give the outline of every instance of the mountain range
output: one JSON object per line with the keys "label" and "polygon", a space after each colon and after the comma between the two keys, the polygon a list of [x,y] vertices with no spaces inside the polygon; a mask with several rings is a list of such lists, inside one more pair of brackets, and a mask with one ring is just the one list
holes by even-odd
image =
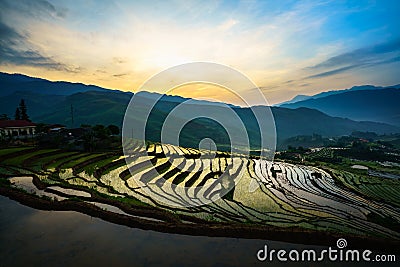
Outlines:
{"label": "mountain range", "polygon": [[27,92],[29,91],[41,94],[48,95],[61,95],[65,96],[70,95],[76,93],[90,91],[103,91],[103,92],[111,90],[103,88],[93,85],[87,85],[80,83],[75,83],[60,81],[51,81],[39,78],[32,77],[20,74],[12,74],[4,73],[0,72],[0,83],[1,85],[0,96],[7,96],[13,93],[18,92]]}
{"label": "mountain range", "polygon": [[400,110],[399,106],[400,100],[400,85],[396,85],[388,87],[377,87],[369,85],[364,86],[358,86],[345,90],[324,92],[313,96],[299,96],[289,101],[280,104],[277,106],[294,109],[302,107],[320,110],[321,111],[331,116],[341,117],[359,121],[364,121],[366,120],[391,124],[396,126],[400,126]]}
{"label": "mountain range", "polygon": [[[107,89],[95,86],[65,82],[53,82],[18,74],[10,74],[0,73],[0,114],[5,113],[12,118],[19,101],[23,98],[27,105],[29,114],[33,122],[54,123],[60,123],[70,127],[77,127],[83,124],[102,124],[106,125],[113,124],[121,127],[126,108],[134,93]],[[279,146],[286,139],[294,136],[318,134],[328,137],[347,135],[355,131],[371,131],[379,134],[400,132],[400,125],[396,123],[396,113],[398,109],[393,108],[398,96],[399,89],[379,88],[381,89],[357,90],[347,90],[341,93],[333,93],[314,99],[308,99],[289,104],[270,107],[275,120]],[[198,141],[207,136],[217,140],[221,140],[221,144],[228,142],[225,129],[215,122],[203,118],[194,120],[187,124],[181,132],[181,141],[188,146],[198,146]],[[171,110],[189,99],[176,96],[163,96],[154,109],[148,123],[149,138],[154,141],[159,141],[161,128],[164,120]],[[250,138],[252,146],[257,147],[259,143],[259,129],[249,108],[245,108],[229,105],[243,121]],[[208,109],[218,112],[227,104],[196,100],[193,104],[196,110]],[[340,100],[342,104],[343,114],[350,113],[353,117],[362,118],[363,121],[357,121],[349,116],[343,116],[336,114],[334,108],[329,109],[325,106],[337,106]],[[383,109],[381,105],[371,105],[368,111],[360,112],[363,103],[370,105],[370,99],[374,99],[380,103],[384,101],[390,108]],[[141,96],[148,99],[160,96],[155,93],[141,92]],[[363,96],[367,97],[364,102],[357,103],[356,99]],[[325,107],[316,105],[313,101],[321,101]],[[301,106],[305,103],[308,104],[313,103],[317,106]],[[387,121],[379,121],[386,113]],[[349,100],[345,101],[343,96],[347,96]],[[262,109],[267,107],[260,106],[255,108]],[[352,107],[343,106],[343,102],[347,105]],[[73,124],[72,121],[71,110],[73,115]]]}
{"label": "mountain range", "polygon": [[324,97],[337,94],[340,94],[352,91],[365,90],[375,90],[389,88],[400,88],[400,84],[396,85],[395,85],[384,87],[380,86],[368,85],[353,86],[353,87],[347,89],[335,90],[326,91],[313,95],[297,95],[293,98],[292,99],[275,105],[276,106],[281,106],[287,104],[295,103],[301,101],[309,99],[315,99]]}

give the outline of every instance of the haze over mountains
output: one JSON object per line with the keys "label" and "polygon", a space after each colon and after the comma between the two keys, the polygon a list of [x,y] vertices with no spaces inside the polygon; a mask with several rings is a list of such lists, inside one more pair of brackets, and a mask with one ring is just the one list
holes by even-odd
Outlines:
{"label": "haze over mountains", "polygon": [[364,86],[357,86],[350,89],[325,92],[312,96],[305,96],[295,97],[293,100],[279,104],[278,106],[293,109],[301,107],[305,107],[319,110],[331,116],[341,117],[359,121],[364,121],[366,120],[386,123],[398,126],[400,126],[400,110],[399,106],[400,100],[400,85],[396,85],[387,87],[377,87],[369,85]]}
{"label": "haze over mountains", "polygon": [[[370,87],[370,89],[364,90],[360,88],[338,92],[330,92],[319,94],[319,97],[282,105],[271,107],[277,131],[278,143],[292,136],[318,134],[329,137],[347,135],[354,131],[372,131],[380,134],[400,132],[399,109],[395,105],[400,102],[400,89],[383,88],[377,89]],[[68,127],[78,127],[82,124],[102,124],[106,125],[113,124],[121,126],[126,108],[131,98],[134,93],[105,89],[97,86],[63,82],[52,82],[23,75],[0,73],[0,114],[6,113],[11,119],[21,98],[25,99],[28,109],[28,113],[34,122],[53,123],[59,123],[64,124]],[[196,120],[191,123],[192,130],[188,128],[182,132],[182,139],[189,143],[203,137],[206,130],[209,135],[224,139],[224,129],[209,120]],[[188,99],[176,96],[164,96],[154,111],[157,115],[150,124],[153,139],[159,138],[159,130],[166,115],[172,108]],[[259,137],[257,126],[254,122],[249,108],[235,107],[231,106],[244,122],[255,146]],[[221,105],[205,101],[195,101],[196,108],[219,109]],[[143,97],[151,98],[158,95],[150,93],[142,93]],[[74,120],[73,125],[71,118],[71,105],[73,106]]]}

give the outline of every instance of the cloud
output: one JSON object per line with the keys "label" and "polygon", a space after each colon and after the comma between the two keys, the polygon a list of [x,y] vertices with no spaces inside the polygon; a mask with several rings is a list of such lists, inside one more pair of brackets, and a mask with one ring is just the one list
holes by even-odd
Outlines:
{"label": "cloud", "polygon": [[305,83],[298,86],[301,87],[306,87],[312,84],[310,83]]}
{"label": "cloud", "polygon": [[[0,11],[0,64],[5,65],[28,66],[38,67],[55,70],[59,70],[69,72],[79,72],[81,69],[61,63],[44,54],[39,47],[31,43],[30,38],[31,33],[18,23],[13,20],[17,17],[33,17],[40,18],[55,17],[64,18],[66,15],[67,9],[63,8],[58,8],[47,1],[42,0],[36,1],[16,1],[0,0],[2,8]],[[20,27],[20,31],[16,29]],[[14,25],[12,27],[8,25]]]}
{"label": "cloud", "polygon": [[0,43],[3,47],[4,46],[8,44],[12,45],[16,45],[16,41],[17,39],[23,37],[12,28],[5,24],[0,20]]}
{"label": "cloud", "polygon": [[324,72],[319,73],[317,74],[311,75],[305,78],[306,79],[312,79],[317,78],[326,77],[338,74],[346,71],[352,69],[359,67],[359,65],[351,65],[353,66],[348,66]]}
{"label": "cloud", "polygon": [[127,75],[129,75],[129,73],[121,73],[119,74],[114,74],[113,77],[123,77]]}
{"label": "cloud", "polygon": [[37,18],[44,18],[48,16],[62,18],[66,18],[68,11],[68,9],[61,7],[57,7],[48,1],[44,0],[23,0],[19,1],[5,0],[0,0],[0,3],[2,7],[3,11],[2,13],[6,13],[10,10],[30,16],[33,16]]}
{"label": "cloud", "polygon": [[51,58],[43,55],[36,49],[32,48],[26,36],[19,33],[17,31],[0,20],[0,63],[3,64],[23,65],[28,66],[43,67],[43,68],[60,70],[70,72],[75,72],[79,71],[79,69],[71,67],[56,61]]}
{"label": "cloud", "polygon": [[239,21],[232,19],[230,19],[226,21],[220,25],[218,27],[219,30],[226,31],[230,30],[232,27],[239,23]]}
{"label": "cloud", "polygon": [[128,62],[127,58],[119,57],[113,57],[112,60],[113,63],[116,64],[123,64]]}
{"label": "cloud", "polygon": [[400,39],[396,39],[391,41],[367,47],[361,48],[345,53],[332,57],[313,66],[307,67],[304,69],[313,71],[326,70],[306,77],[311,79],[325,77],[345,72],[349,70],[360,68],[373,67],[379,65],[386,64],[399,61],[400,49]]}

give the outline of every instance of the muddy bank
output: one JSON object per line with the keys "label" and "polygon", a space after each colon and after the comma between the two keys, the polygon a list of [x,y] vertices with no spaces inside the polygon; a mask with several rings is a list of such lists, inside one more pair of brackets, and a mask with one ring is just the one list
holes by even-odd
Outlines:
{"label": "muddy bank", "polygon": [[[400,241],[392,240],[385,240],[358,236],[308,230],[297,227],[285,228],[266,226],[254,224],[216,223],[207,223],[205,222],[193,224],[184,223],[178,220],[157,222],[136,217],[120,214],[105,210],[85,202],[71,199],[60,201],[54,201],[41,198],[28,194],[16,189],[5,187],[0,187],[0,194],[32,208],[43,210],[76,211],[117,224],[139,229],[156,231],[160,232],[200,236],[221,237],[229,237],[270,240],[311,245],[324,245],[334,247],[338,238],[346,238],[353,248],[362,248],[398,252],[398,247],[400,247]],[[118,206],[118,204],[111,201],[113,205]],[[153,212],[147,209],[146,213]],[[151,216],[152,219],[159,216]],[[159,211],[154,210],[155,214]]]}

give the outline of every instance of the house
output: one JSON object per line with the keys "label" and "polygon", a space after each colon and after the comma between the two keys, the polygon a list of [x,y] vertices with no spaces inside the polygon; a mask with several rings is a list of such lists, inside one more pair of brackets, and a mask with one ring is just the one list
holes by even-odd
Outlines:
{"label": "house", "polygon": [[10,136],[18,138],[26,137],[35,135],[35,130],[36,126],[34,123],[24,120],[1,120],[0,123],[0,135],[3,136]]}

